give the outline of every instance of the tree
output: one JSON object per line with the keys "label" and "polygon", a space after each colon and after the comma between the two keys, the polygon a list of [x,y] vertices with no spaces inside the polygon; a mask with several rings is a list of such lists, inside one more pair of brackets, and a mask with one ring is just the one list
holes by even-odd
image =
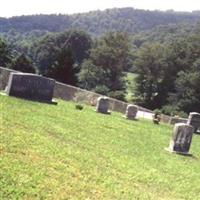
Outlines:
{"label": "tree", "polygon": [[63,33],[67,36],[64,42],[64,48],[68,49],[72,54],[73,59],[78,66],[83,60],[88,58],[89,56],[89,50],[91,49],[92,45],[92,40],[90,36],[90,35],[83,31],[73,30],[72,30]]}
{"label": "tree", "polygon": [[47,35],[41,38],[34,43],[33,43],[30,51],[32,51],[33,56],[33,60],[37,67],[38,73],[44,75],[48,73],[48,71],[54,64],[58,55],[58,54],[60,47],[57,45],[55,35],[53,34],[47,34]]}
{"label": "tree", "polygon": [[192,109],[199,105],[199,96],[195,94],[198,90],[197,85],[199,78],[199,70],[197,62],[199,58],[200,52],[200,35],[191,35],[183,39],[180,39],[175,42],[167,44],[162,45],[158,43],[145,44],[140,48],[138,52],[138,56],[135,63],[136,65],[138,74],[137,79],[137,85],[136,89],[139,102],[147,107],[151,109],[161,108],[164,106],[163,110],[166,111],[173,110],[177,111],[181,110],[187,112]]}
{"label": "tree", "polygon": [[74,66],[74,61],[71,52],[67,49],[62,48],[57,54],[57,56],[54,63],[48,70],[46,74],[46,76],[56,79],[58,81],[69,84],[74,85],[75,85],[77,81],[76,80],[76,75],[75,77],[76,72],[76,68]]}
{"label": "tree", "polygon": [[76,85],[76,73],[79,73],[81,62],[82,64],[83,59],[87,58],[89,54],[89,50],[92,44],[92,41],[89,35],[82,31],[71,30],[60,33],[54,34],[48,34],[36,42],[33,46],[34,50],[32,50],[34,55],[33,57],[38,68],[39,73],[56,79],[57,80],[66,83]]}
{"label": "tree", "polygon": [[138,52],[136,61],[135,62],[136,67],[137,67],[136,71],[138,75],[136,79],[136,93],[138,100],[139,103],[153,109],[158,107],[162,105],[164,97],[163,97],[162,84],[165,74],[165,70],[164,53],[165,49],[164,46],[158,43],[147,43],[142,46]]}
{"label": "tree", "polygon": [[106,94],[109,90],[105,85],[102,80],[105,80],[105,71],[103,70],[104,69],[93,64],[92,60],[86,60],[82,63],[81,70],[78,76],[79,82],[81,87],[87,90],[92,90],[96,92],[98,92],[102,94]]}
{"label": "tree", "polygon": [[31,61],[23,54],[22,54],[15,59],[14,60],[11,66],[12,69],[23,72],[28,73],[35,73],[35,69]]}
{"label": "tree", "polygon": [[183,72],[185,71],[182,71],[178,73],[178,77],[175,83],[176,87],[176,94],[175,92],[172,96],[171,94],[170,100],[171,104],[175,104],[178,106],[179,110],[183,110],[188,113],[191,112],[200,112],[200,86],[199,88],[200,82],[200,59],[199,59],[197,60],[196,60],[190,70]]}
{"label": "tree", "polygon": [[0,66],[7,67],[8,67],[8,66],[11,62],[11,52],[7,45],[5,41],[3,41],[0,37]]}
{"label": "tree", "polygon": [[[98,40],[93,49],[91,49],[91,53],[88,61],[85,61],[83,65],[79,74],[79,80],[82,80],[82,86],[84,81],[84,86],[90,88],[95,91],[104,94],[120,99],[124,99],[125,87],[125,82],[123,78],[124,76],[124,71],[128,64],[130,63],[128,59],[129,57],[130,48],[129,43],[129,39],[126,34],[112,32],[107,34]],[[89,74],[86,72],[89,71]]]}

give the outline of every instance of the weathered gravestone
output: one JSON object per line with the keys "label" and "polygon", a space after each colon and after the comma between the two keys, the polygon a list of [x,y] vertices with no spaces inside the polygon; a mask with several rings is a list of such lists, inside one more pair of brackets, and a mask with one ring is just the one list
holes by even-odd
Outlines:
{"label": "weathered gravestone", "polygon": [[134,105],[131,105],[131,104],[127,106],[125,116],[126,119],[134,120],[136,117],[138,110],[138,106]]}
{"label": "weathered gravestone", "polygon": [[36,101],[50,103],[52,103],[53,92],[55,84],[55,80],[43,77],[35,74],[19,73],[11,73],[9,77],[9,79],[6,91],[7,95],[26,99]]}
{"label": "weathered gravestone", "polygon": [[200,113],[195,112],[191,112],[189,115],[188,119],[187,124],[193,126],[194,130],[194,132],[198,132],[197,131],[200,127]]}
{"label": "weathered gravestone", "polygon": [[97,100],[96,112],[102,113],[105,114],[110,114],[109,110],[108,112],[109,104],[109,98],[107,97],[99,97]]}
{"label": "weathered gravestone", "polygon": [[187,124],[182,123],[178,123],[174,126],[172,138],[168,149],[167,149],[168,151],[177,153],[187,155],[191,155],[187,152],[189,152],[190,146],[192,140],[193,132],[193,127]]}

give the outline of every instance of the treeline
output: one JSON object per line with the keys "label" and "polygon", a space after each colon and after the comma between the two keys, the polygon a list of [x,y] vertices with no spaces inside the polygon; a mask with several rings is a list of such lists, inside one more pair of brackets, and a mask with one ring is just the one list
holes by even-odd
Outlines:
{"label": "treeline", "polygon": [[108,9],[104,11],[94,11],[82,14],[64,15],[33,15],[27,16],[13,17],[8,19],[4,18],[0,18],[0,32],[7,32],[13,29],[21,33],[28,32],[35,30],[54,32],[58,32],[74,28],[83,30],[93,35],[99,36],[107,32],[116,31],[121,31],[129,33],[138,33],[144,30],[149,30],[159,25],[163,25],[185,23],[193,24],[200,20],[200,15],[197,11],[192,13],[186,12],[181,12],[167,11],[169,12],[155,11],[142,10],[131,8],[117,8],[113,9]]}
{"label": "treeline", "polygon": [[179,113],[182,111],[188,113],[192,111],[195,112],[200,112],[200,86],[199,88],[200,80],[200,34],[189,35],[189,36],[167,44],[166,43],[162,44],[157,42],[153,42],[145,43],[141,46],[137,52],[135,63],[136,69],[135,69],[138,74],[136,81],[137,83],[136,88],[137,86],[136,93],[137,101],[141,104],[152,109],[161,109],[164,113],[169,114],[173,113],[174,114]]}
{"label": "treeline", "polygon": [[185,116],[184,112],[188,113],[192,111],[200,112],[200,92],[199,88],[200,80],[200,67],[199,63],[200,55],[200,23],[194,24],[196,25],[189,24],[161,26],[157,27],[150,31],[144,32],[133,36],[133,43],[136,49],[134,56],[134,65],[131,70],[138,74],[136,81],[135,101],[142,105],[151,109],[159,109],[166,114],[177,114]]}
{"label": "treeline", "polygon": [[36,73],[53,78],[61,82],[82,87],[86,89],[90,90],[116,98],[123,100],[124,99],[126,87],[124,79],[124,71],[131,67],[131,58],[130,54],[131,48],[131,43],[127,34],[116,32],[108,33],[98,39],[94,39],[86,32],[78,30],[70,30],[59,33],[49,33],[44,36],[32,41],[27,47],[26,49],[16,48],[12,45],[8,45],[5,41],[1,40],[0,47],[0,56],[1,60],[0,65],[6,67],[24,72]]}
{"label": "treeline", "polygon": [[[162,26],[150,31],[132,36],[126,33],[120,32],[109,32],[98,38],[93,38],[88,32],[77,30],[70,30],[58,33],[48,33],[40,37],[40,32],[36,32],[39,37],[31,37],[24,46],[15,42],[11,43],[1,39],[0,42],[0,65],[21,71],[41,74],[45,76],[54,78],[59,81],[77,86],[122,100],[125,100],[126,91],[125,72],[133,72],[137,74],[136,83],[136,90],[133,91],[134,102],[151,109],[159,109],[166,114],[188,113],[192,111],[200,112],[200,23],[195,25]],[[19,33],[14,36],[18,38]]]}
{"label": "treeline", "polygon": [[143,31],[137,34],[133,34],[132,38],[133,42],[133,43],[137,48],[141,46],[143,43],[151,41],[152,42],[166,43],[175,41],[178,39],[187,37],[189,35],[194,34],[198,34],[200,30],[200,20],[199,22],[192,24],[185,23],[175,24],[164,25],[160,25],[152,29],[147,31]]}

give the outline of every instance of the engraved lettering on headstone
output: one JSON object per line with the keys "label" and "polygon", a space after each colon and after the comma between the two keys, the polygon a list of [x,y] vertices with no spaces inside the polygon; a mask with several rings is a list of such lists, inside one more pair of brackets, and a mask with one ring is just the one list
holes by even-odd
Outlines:
{"label": "engraved lettering on headstone", "polygon": [[109,110],[108,112],[109,104],[109,98],[107,97],[99,97],[97,100],[96,112],[99,112],[105,114],[110,114]]}
{"label": "engraved lettering on headstone", "polygon": [[170,142],[170,146],[169,146],[168,150],[172,152],[175,152],[183,154],[188,154],[190,147],[192,139],[193,133],[193,127],[189,125],[182,123],[178,123],[174,126],[172,138]]}
{"label": "engraved lettering on headstone", "polygon": [[132,120],[135,119],[138,111],[138,106],[134,105],[128,105],[126,109],[125,118],[128,119]]}
{"label": "engraved lettering on headstone", "polygon": [[17,73],[11,73],[9,79],[7,89],[6,91],[9,96],[13,96],[22,98],[32,100],[51,103],[53,96],[53,92],[55,84],[55,80],[46,78],[35,74]]}
{"label": "engraved lettering on headstone", "polygon": [[191,112],[189,115],[188,119],[187,124],[193,126],[194,130],[194,132],[197,132],[198,129],[200,129],[200,113],[195,112]]}

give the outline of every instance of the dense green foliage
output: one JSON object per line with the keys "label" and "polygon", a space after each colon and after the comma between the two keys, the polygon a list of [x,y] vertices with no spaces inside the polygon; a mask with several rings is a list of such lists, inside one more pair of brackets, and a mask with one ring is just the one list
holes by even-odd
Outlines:
{"label": "dense green foliage", "polygon": [[182,71],[178,73],[178,77],[175,82],[175,89],[176,93],[171,97],[170,102],[173,105],[178,107],[180,109],[178,110],[183,110],[187,112],[188,113],[192,111],[200,112],[200,59],[197,59],[189,69],[189,70]]}
{"label": "dense green foliage", "polygon": [[23,54],[19,56],[14,59],[12,63],[11,68],[18,71],[29,73],[35,73],[35,69],[30,60]]}
{"label": "dense green foliage", "polygon": [[133,37],[133,43],[136,47],[140,47],[143,43],[148,42],[154,42],[165,43],[174,42],[178,39],[180,39],[192,34],[196,34],[200,32],[200,20],[199,23],[185,23],[173,24],[156,26],[156,27],[152,29],[147,31],[143,31],[137,34],[134,34]]}
{"label": "dense green foliage", "polygon": [[8,66],[10,64],[11,60],[11,53],[9,48],[5,41],[3,41],[0,37],[0,66]]}
{"label": "dense green foliage", "polygon": [[199,69],[200,47],[200,34],[193,34],[188,36],[183,39],[179,39],[171,43],[166,43],[162,44],[153,42],[154,43],[144,43],[138,51],[138,55],[135,64],[137,68],[138,75],[137,80],[137,95],[140,102],[144,105],[148,107],[153,109],[157,108],[161,108],[169,104],[174,107],[174,111],[182,111],[189,112],[193,111],[200,112],[200,106],[199,85],[200,73]]}
{"label": "dense green foliage", "polygon": [[90,36],[84,32],[75,30],[71,30],[69,31],[63,32],[55,34],[48,34],[43,37],[39,40],[35,41],[31,46],[30,51],[30,55],[33,59],[33,62],[36,63],[39,73],[49,77],[55,78],[57,80],[66,83],[76,85],[76,78],[75,74],[80,70],[80,65],[84,59],[88,58],[89,54],[89,50],[92,45],[92,40]]}
{"label": "dense green foliage", "polygon": [[97,114],[92,107],[84,106],[83,110],[77,110],[74,103],[62,101],[58,100],[58,106],[27,101],[0,95],[1,108],[0,123],[0,150],[1,154],[0,165],[0,192],[1,200],[28,199],[116,199],[139,199],[158,200],[165,199],[200,200],[200,175],[199,171],[200,161],[200,137],[194,134],[190,151],[194,157],[187,157],[169,153],[163,149],[168,146],[172,132],[172,127],[168,125],[163,124],[156,126],[150,121],[141,120],[137,121],[130,121],[123,118],[120,113],[113,113],[110,115]]}

